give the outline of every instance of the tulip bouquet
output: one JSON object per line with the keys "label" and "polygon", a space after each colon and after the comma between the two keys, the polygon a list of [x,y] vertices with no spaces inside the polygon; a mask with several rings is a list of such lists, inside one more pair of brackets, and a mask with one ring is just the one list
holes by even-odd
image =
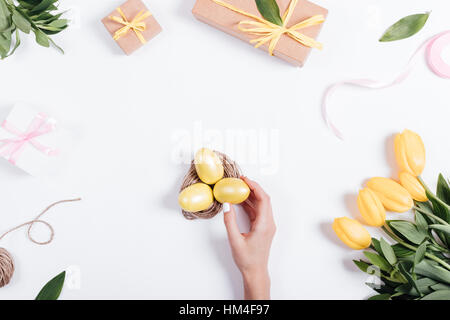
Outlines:
{"label": "tulip bouquet", "polygon": [[[391,245],[384,238],[378,239],[372,238],[362,224],[356,220],[345,217],[334,219],[333,228],[340,239],[351,248],[358,250],[371,248],[363,253],[368,261],[353,260],[360,270],[381,280],[380,284],[366,283],[379,294],[368,299],[375,300],[401,299],[406,300],[421,299],[425,300],[450,299],[450,191],[449,182],[439,175],[436,194],[429,189],[420,176],[425,166],[425,149],[421,137],[408,129],[395,137],[394,145],[396,158],[400,171],[398,182],[391,179],[377,177],[369,180],[366,188],[360,191],[357,200],[358,207],[364,221],[371,226],[379,227],[396,243]],[[414,220],[386,220],[386,210],[396,212],[405,212],[413,209]]]}

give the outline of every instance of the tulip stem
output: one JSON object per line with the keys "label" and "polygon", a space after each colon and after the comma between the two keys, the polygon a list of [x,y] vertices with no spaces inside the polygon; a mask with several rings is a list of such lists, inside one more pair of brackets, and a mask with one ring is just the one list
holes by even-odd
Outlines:
{"label": "tulip stem", "polygon": [[420,176],[417,176],[417,178],[419,181],[423,186],[425,190],[428,197],[430,198],[430,197],[441,205],[447,208],[448,209],[450,209],[450,206],[446,203],[437,197],[429,188]]}
{"label": "tulip stem", "polygon": [[[411,250],[416,251],[417,251],[417,247],[416,247],[405,242],[400,238],[392,232],[387,224],[385,224],[382,228],[390,237],[396,241],[401,245]],[[450,265],[444,261],[434,255],[429,253],[425,253],[425,256],[432,260],[433,260],[438,263],[445,267],[446,269],[450,270]]]}
{"label": "tulip stem", "polygon": [[450,225],[449,223],[433,214],[430,213],[415,206],[414,207],[415,210],[432,218],[444,225]]}

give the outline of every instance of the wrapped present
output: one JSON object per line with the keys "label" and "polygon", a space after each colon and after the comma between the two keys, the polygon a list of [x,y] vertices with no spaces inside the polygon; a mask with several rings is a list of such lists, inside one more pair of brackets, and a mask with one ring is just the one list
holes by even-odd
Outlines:
{"label": "wrapped present", "polygon": [[280,11],[280,17],[278,25],[263,18],[259,11],[255,0],[197,0],[192,12],[197,19],[241,39],[249,42],[260,48],[268,51],[270,55],[276,56],[297,66],[303,66],[312,48],[322,49],[322,44],[316,40],[327,15],[328,10],[306,0],[276,0]]}
{"label": "wrapped present", "polygon": [[127,55],[131,54],[149,41],[163,30],[152,14],[141,0],[129,0],[123,4],[102,20],[102,22],[113,38],[120,47]]}
{"label": "wrapped present", "polygon": [[64,130],[57,126],[56,120],[43,113],[37,112],[29,106],[22,103],[15,105],[7,117],[2,123],[0,127],[0,156],[7,160],[12,164],[20,168],[30,174],[36,176],[47,177],[56,173],[57,169],[61,169],[61,158],[64,158],[63,146],[70,143],[70,135]]}

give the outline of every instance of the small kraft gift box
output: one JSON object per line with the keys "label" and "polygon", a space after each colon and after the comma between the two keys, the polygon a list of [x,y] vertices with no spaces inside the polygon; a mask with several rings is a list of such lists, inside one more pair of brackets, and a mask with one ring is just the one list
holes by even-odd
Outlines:
{"label": "small kraft gift box", "polygon": [[73,145],[73,140],[69,132],[60,127],[55,119],[44,113],[36,111],[34,108],[24,103],[17,103],[12,109],[5,120],[1,122],[0,131],[0,156],[26,172],[36,177],[49,178],[59,173],[66,158],[68,149]]}
{"label": "small kraft gift box", "polygon": [[152,14],[141,0],[129,0],[102,19],[102,22],[113,38],[126,55],[130,55],[149,41],[162,31],[162,28]]}
{"label": "small kraft gift box", "polygon": [[192,11],[194,16],[199,20],[245,41],[249,42],[273,55],[278,57],[296,66],[303,66],[309,55],[312,48],[322,49],[322,44],[316,40],[329,11],[324,8],[306,0],[274,0],[279,9],[279,17],[267,20],[261,14],[257,4],[257,0],[197,0]]}

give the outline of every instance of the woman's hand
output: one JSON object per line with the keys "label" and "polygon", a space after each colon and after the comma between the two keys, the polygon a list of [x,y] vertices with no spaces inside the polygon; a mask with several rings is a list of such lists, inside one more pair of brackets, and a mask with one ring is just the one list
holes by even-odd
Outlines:
{"label": "woman's hand", "polygon": [[272,241],[275,234],[276,228],[273,216],[270,198],[257,183],[245,177],[242,177],[249,187],[251,191],[250,196],[242,205],[249,217],[251,222],[251,228],[249,233],[241,233],[236,222],[236,215],[233,207],[229,204],[224,204],[224,220],[234,260],[242,274],[244,282],[244,295],[245,299],[257,299],[259,300],[270,299],[270,280],[268,270],[268,262]]}

